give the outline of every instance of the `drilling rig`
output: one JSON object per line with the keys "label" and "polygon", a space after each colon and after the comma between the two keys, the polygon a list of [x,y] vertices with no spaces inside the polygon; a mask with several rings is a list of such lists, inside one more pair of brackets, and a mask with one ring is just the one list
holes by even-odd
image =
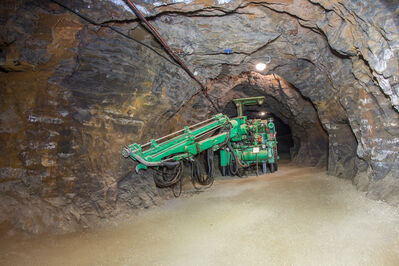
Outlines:
{"label": "drilling rig", "polygon": [[[238,117],[231,118],[221,113],[194,125],[186,126],[182,129],[142,145],[135,143],[128,145],[123,149],[122,154],[125,158],[130,158],[137,162],[136,171],[151,168],[161,172],[154,175],[154,182],[159,187],[167,187],[176,185],[180,181],[184,161],[191,162],[191,171],[193,180],[202,185],[209,185],[213,183],[215,169],[214,164],[214,152],[219,152],[219,164],[222,175],[239,175],[241,169],[256,167],[257,174],[260,165],[263,173],[276,171],[278,157],[275,125],[272,117],[265,119],[248,119],[243,114],[243,106],[264,104],[265,96],[236,99],[232,100],[237,108]],[[202,153],[206,154],[207,172],[204,176],[201,172],[199,158]]]}

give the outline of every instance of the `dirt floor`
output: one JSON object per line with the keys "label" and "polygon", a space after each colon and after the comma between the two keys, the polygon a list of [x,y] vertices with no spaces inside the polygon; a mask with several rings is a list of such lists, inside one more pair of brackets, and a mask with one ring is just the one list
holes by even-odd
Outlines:
{"label": "dirt floor", "polygon": [[43,236],[32,239],[13,237],[0,242],[0,265],[7,265],[399,265],[399,210],[384,203],[367,199],[363,193],[356,191],[349,181],[326,175],[323,170],[312,168],[300,168],[287,164],[280,167],[279,171],[273,174],[238,179],[217,181],[213,187],[200,194],[168,201],[162,206],[153,208],[117,221],[97,230],[60,236]]}

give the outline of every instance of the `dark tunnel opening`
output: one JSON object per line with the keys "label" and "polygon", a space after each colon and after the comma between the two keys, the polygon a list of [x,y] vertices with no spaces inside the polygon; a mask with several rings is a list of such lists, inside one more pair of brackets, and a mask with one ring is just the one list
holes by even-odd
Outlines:
{"label": "dark tunnel opening", "polygon": [[292,84],[277,74],[265,75],[254,72],[247,72],[240,75],[231,77],[225,80],[219,81],[222,86],[228,86],[223,97],[223,112],[228,116],[233,117],[237,115],[237,110],[231,99],[250,97],[265,96],[265,102],[261,105],[244,106],[243,110],[244,114],[250,118],[261,118],[261,113],[265,118],[268,116],[273,116],[276,126],[277,131],[278,151],[283,159],[288,159],[297,164],[323,167],[327,167],[329,148],[329,135],[322,125],[317,110],[310,100],[306,97]]}

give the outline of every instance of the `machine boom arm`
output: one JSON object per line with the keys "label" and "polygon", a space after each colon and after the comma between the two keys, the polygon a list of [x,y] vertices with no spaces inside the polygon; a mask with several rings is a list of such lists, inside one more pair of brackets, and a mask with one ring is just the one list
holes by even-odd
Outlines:
{"label": "machine boom arm", "polygon": [[[187,126],[180,130],[155,140],[153,139],[143,145],[135,143],[131,144],[123,149],[122,154],[125,158],[130,158],[138,162],[136,170],[145,169],[149,167],[160,167],[165,171],[165,169],[177,169],[180,162],[185,159],[195,162],[194,157],[204,151],[210,152],[220,150],[220,164],[223,176],[226,172],[226,169],[231,169],[232,174],[237,173],[238,166],[245,167],[256,164],[261,163],[263,167],[263,171],[266,172],[266,164],[270,165],[271,173],[277,166],[277,145],[275,128],[272,117],[267,120],[256,119],[248,120],[246,116],[242,116],[242,106],[249,105],[261,104],[266,100],[262,97],[253,97],[233,100],[237,107],[239,116],[231,119],[223,114],[219,114],[215,115],[211,118],[189,127]],[[158,180],[155,183],[165,186],[176,183],[180,174],[176,174],[174,179],[170,180],[165,174],[162,181]]]}
{"label": "machine boom arm", "polygon": [[[150,141],[150,147],[144,151],[143,146],[148,146],[148,144],[142,145],[134,143],[125,148],[122,153],[124,157],[129,157],[140,162],[136,170],[145,169],[149,166],[163,166],[169,162],[178,161],[184,158],[188,158],[196,155],[203,151],[223,143],[231,132],[224,132],[215,136],[209,137],[202,140],[203,137],[210,133],[227,125],[231,122],[229,118],[221,113],[212,117],[208,123],[200,123],[191,127],[186,127],[182,130],[178,131],[178,133],[183,132],[183,133],[170,139],[159,143],[155,140]],[[176,135],[173,133],[168,136]]]}

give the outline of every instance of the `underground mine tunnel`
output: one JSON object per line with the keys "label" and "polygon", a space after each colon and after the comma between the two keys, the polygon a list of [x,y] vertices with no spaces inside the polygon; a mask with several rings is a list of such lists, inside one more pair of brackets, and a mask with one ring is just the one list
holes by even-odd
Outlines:
{"label": "underground mine tunnel", "polygon": [[[399,265],[399,6],[397,0],[284,0],[262,1],[226,0],[83,0],[1,0],[0,8],[0,264],[9,265]],[[154,141],[177,131],[180,140],[191,141],[195,148],[173,153],[136,173],[138,150],[132,145],[150,143],[151,149],[165,148],[162,141]],[[216,123],[215,130],[201,136],[201,143],[195,141],[193,130],[186,127],[198,124]],[[243,106],[243,114],[248,120],[238,117],[236,100],[260,97],[265,100]],[[250,166],[239,163],[244,153],[237,155],[244,142],[255,146],[244,146],[252,160]],[[273,157],[264,167],[257,165],[259,151]],[[220,154],[231,168],[223,175]],[[157,181],[174,183],[163,189]],[[273,130],[264,122],[273,118]],[[121,156],[127,147],[129,159]]]}

